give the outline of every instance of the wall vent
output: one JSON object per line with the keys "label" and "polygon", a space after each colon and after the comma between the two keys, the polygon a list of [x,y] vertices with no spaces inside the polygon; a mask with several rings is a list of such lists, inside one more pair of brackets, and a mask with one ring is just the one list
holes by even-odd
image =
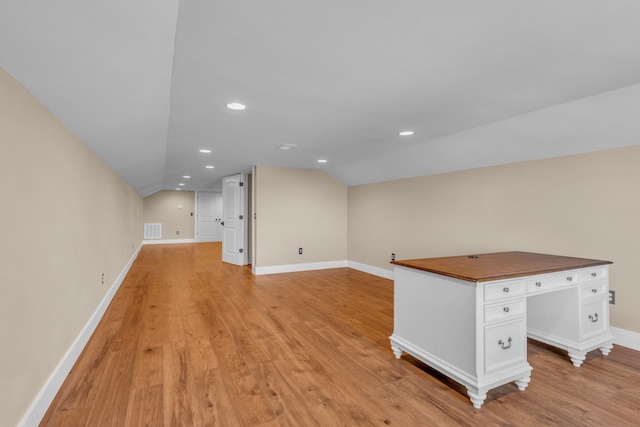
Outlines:
{"label": "wall vent", "polygon": [[162,224],[160,223],[145,223],[144,226],[144,239],[160,239],[162,236]]}

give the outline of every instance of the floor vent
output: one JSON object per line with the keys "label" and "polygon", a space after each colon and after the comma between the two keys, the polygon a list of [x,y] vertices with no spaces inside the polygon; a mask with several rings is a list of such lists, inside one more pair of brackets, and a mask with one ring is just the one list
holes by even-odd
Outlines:
{"label": "floor vent", "polygon": [[145,223],[144,226],[144,239],[160,239],[162,236],[162,224],[160,223]]}

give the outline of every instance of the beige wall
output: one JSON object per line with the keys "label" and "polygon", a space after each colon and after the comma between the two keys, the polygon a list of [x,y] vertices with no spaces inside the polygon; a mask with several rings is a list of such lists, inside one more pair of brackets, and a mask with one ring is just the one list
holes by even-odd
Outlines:
{"label": "beige wall", "polygon": [[613,261],[610,286],[616,291],[617,303],[611,306],[611,322],[614,327],[640,332],[640,311],[636,308],[640,297],[640,264],[637,258],[640,253],[640,145],[631,147],[563,157],[350,187],[348,228],[349,260],[391,270],[390,255],[394,251],[399,259],[404,259],[516,250],[601,259]]}
{"label": "beige wall", "polygon": [[144,223],[162,223],[162,239],[195,239],[195,192],[191,191],[186,191],[164,190],[145,197],[143,203],[143,218]]}
{"label": "beige wall", "polygon": [[[346,260],[347,252],[346,233],[347,215],[347,188],[343,185],[322,171],[257,166],[255,172],[256,253],[255,266],[259,267]],[[298,247],[303,247],[303,255],[298,254]]]}
{"label": "beige wall", "polygon": [[[0,426],[16,425],[92,315],[139,245],[142,238],[142,199],[136,192],[54,117],[0,66],[0,198],[2,202],[0,228],[0,312],[2,316],[0,327]],[[101,284],[101,273],[105,273],[105,285]]]}

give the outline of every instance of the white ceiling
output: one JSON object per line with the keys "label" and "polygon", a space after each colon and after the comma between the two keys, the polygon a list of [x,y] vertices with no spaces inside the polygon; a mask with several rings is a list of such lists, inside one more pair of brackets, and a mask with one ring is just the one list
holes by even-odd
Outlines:
{"label": "white ceiling", "polygon": [[[215,0],[57,0],[1,0],[0,5],[0,63],[142,195],[186,184],[183,189],[219,189],[222,176],[248,171],[254,165],[323,169],[347,185],[351,185],[603,149],[640,143],[640,2],[633,0],[396,0]],[[224,107],[230,101],[244,102],[248,109],[238,112]],[[275,150],[281,143],[298,145],[290,151]],[[397,136],[403,128],[416,131],[412,137]],[[213,150],[208,156],[198,153],[201,147]]]}

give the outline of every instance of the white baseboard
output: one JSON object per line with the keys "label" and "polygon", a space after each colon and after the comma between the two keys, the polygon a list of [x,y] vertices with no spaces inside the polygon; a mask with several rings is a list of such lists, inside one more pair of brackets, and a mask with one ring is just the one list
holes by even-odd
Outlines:
{"label": "white baseboard", "polygon": [[145,240],[142,242],[144,245],[165,244],[173,244],[192,243],[196,243],[196,238],[191,238],[193,239],[161,239]]}
{"label": "white baseboard", "polygon": [[629,348],[640,352],[640,333],[635,332],[613,327],[610,328],[614,336],[614,345],[618,345]]}
{"label": "white baseboard", "polygon": [[329,261],[327,262],[318,262],[302,264],[276,265],[265,267],[252,267],[252,272],[257,276],[265,274],[290,273],[300,271],[322,270],[330,268],[338,268],[347,267],[387,279],[393,280],[393,271],[352,261]]}
{"label": "white baseboard", "polygon": [[258,267],[252,266],[252,271],[254,275],[261,275],[283,273],[307,271],[316,270],[347,267],[347,263],[346,259],[341,261],[335,261],[312,263],[308,263],[285,265]]}
{"label": "white baseboard", "polygon": [[253,274],[258,275],[271,274],[306,271],[346,267],[391,280],[395,277],[393,271],[367,265],[351,261],[328,261],[330,262],[309,263],[258,267],[252,266],[252,270]]}
{"label": "white baseboard", "polygon": [[347,261],[347,267],[370,274],[390,280],[394,280],[394,270],[388,270],[352,261]]}
{"label": "white baseboard", "polygon": [[47,380],[34,400],[24,415],[18,426],[25,427],[38,426],[70,371],[74,365],[105,312],[107,308],[123,281],[136,258],[142,247],[141,243],[125,266],[122,271],[90,318]]}

